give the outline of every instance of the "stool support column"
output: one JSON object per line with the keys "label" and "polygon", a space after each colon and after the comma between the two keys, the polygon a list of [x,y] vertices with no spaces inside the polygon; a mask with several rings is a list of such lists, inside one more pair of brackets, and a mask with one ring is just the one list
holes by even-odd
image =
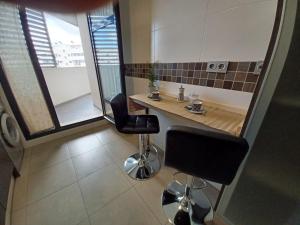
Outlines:
{"label": "stool support column", "polygon": [[186,184],[183,184],[176,180],[170,183],[164,191],[162,197],[162,206],[167,216],[170,223],[177,225],[187,225],[185,224],[194,225],[204,225],[206,221],[211,221],[213,216],[213,210],[211,205],[209,201],[205,195],[201,190],[206,187],[205,182],[202,182],[205,184],[195,188],[195,178],[188,175],[187,177]]}
{"label": "stool support column", "polygon": [[130,156],[124,163],[124,169],[131,178],[138,180],[143,180],[148,179],[152,177],[159,171],[160,167],[160,162],[157,150],[155,147],[149,144],[149,134],[139,134],[139,153]]}

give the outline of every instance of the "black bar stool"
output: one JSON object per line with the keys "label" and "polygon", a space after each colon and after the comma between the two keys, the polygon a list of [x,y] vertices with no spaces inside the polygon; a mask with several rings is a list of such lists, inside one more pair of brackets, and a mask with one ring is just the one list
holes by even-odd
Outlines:
{"label": "black bar stool", "polygon": [[191,225],[202,224],[213,219],[213,209],[208,199],[203,193],[201,189],[206,188],[206,180],[228,185],[232,182],[240,165],[248,150],[248,144],[245,139],[222,133],[209,130],[202,130],[190,127],[176,126],[172,126],[167,130],[166,139],[165,165],[176,169],[181,172],[189,175],[185,185],[176,180],[170,183],[164,191],[162,197],[162,206],[170,222],[176,225]]}
{"label": "black bar stool", "polygon": [[128,115],[126,96],[122,94],[119,94],[111,100],[111,106],[114,116],[115,121],[115,125],[118,131],[122,133],[131,134],[139,134],[139,153],[130,156],[124,163],[124,169],[128,174],[131,178],[139,180],[144,180],[149,178],[155,175],[159,171],[160,167],[160,162],[157,150],[155,146],[149,144],[149,134],[159,133],[159,122],[157,116],[153,115]]}

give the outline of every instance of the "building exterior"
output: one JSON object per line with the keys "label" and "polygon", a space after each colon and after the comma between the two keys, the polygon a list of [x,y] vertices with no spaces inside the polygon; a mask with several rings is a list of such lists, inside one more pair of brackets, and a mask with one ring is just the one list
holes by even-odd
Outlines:
{"label": "building exterior", "polygon": [[53,50],[55,57],[57,65],[57,67],[85,67],[85,63],[83,51],[81,44],[76,43],[72,41],[69,44],[60,42],[61,41],[58,41],[53,44]]}

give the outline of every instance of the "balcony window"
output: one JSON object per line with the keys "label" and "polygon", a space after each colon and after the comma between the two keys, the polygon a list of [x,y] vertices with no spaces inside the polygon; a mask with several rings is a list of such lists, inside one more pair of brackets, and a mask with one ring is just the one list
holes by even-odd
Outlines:
{"label": "balcony window", "polygon": [[64,15],[54,14],[43,12],[38,11],[30,9],[26,9],[27,20],[32,41],[41,67],[85,67],[85,63],[82,45],[80,36],[79,27],[78,28],[76,17],[69,15]]}

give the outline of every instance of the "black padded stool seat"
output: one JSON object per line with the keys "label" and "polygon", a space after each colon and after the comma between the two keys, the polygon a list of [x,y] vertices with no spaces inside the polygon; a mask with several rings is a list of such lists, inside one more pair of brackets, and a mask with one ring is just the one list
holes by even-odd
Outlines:
{"label": "black padded stool seat", "polygon": [[247,153],[249,147],[247,141],[241,137],[237,137],[217,131],[207,130],[203,130],[189,127],[179,126],[173,126],[168,129],[166,137],[165,165],[172,167],[183,173],[190,175],[189,183],[185,185],[179,184],[176,180],[170,183],[163,193],[162,198],[162,205],[164,210],[170,221],[177,225],[202,224],[212,219],[213,211],[210,202],[200,189],[206,188],[206,182],[202,179],[203,186],[200,188],[194,188],[195,177],[227,185],[232,182],[240,165]]}
{"label": "black padded stool seat", "polygon": [[126,96],[122,94],[119,94],[111,100],[111,106],[114,116],[115,121],[115,125],[118,131],[122,133],[131,134],[139,134],[139,146],[140,152],[133,155],[128,158],[124,163],[124,169],[128,174],[132,178],[139,180],[144,180],[149,178],[155,175],[159,171],[160,167],[160,163],[157,150],[154,145],[149,145],[149,134],[158,133],[160,132],[159,122],[157,116],[153,115],[129,115],[127,105]]}
{"label": "black padded stool seat", "polygon": [[124,125],[121,129],[120,132],[126,133],[129,134],[146,134],[159,133],[159,122],[157,116],[151,115],[129,115]]}

